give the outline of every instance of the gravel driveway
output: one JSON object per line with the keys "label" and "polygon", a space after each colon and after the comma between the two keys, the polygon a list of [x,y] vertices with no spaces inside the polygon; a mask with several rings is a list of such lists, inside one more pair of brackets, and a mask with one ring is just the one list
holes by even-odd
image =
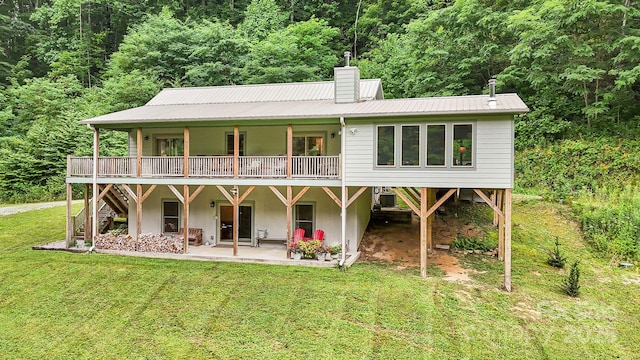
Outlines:
{"label": "gravel driveway", "polygon": [[[62,206],[66,206],[66,201],[59,201],[55,202],[33,203],[26,204],[12,205],[0,207],[0,216],[4,216],[19,213],[35,210],[45,209],[48,208]],[[75,203],[79,201],[74,201]]]}

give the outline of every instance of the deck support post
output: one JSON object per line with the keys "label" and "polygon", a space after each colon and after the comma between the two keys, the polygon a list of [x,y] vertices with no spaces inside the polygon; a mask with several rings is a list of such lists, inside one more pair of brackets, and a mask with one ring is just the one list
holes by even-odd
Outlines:
{"label": "deck support post", "polygon": [[511,217],[512,207],[512,189],[504,189],[504,213],[505,233],[504,256],[504,286],[506,291],[509,292],[511,291],[511,251],[512,221]]}
{"label": "deck support post", "polygon": [[427,260],[427,239],[428,225],[427,216],[428,202],[427,195],[428,189],[423,187],[420,190],[420,253],[420,270],[422,278],[426,278],[427,274],[426,272]]}
{"label": "deck support post", "polygon": [[66,185],[66,229],[65,248],[69,248],[71,244],[75,229],[75,225],[73,221],[72,214],[72,208],[71,210],[72,202],[72,188],[71,184],[67,182]]}
{"label": "deck support post", "polygon": [[[274,186],[270,185],[269,188],[280,201],[284,204],[286,208],[287,228],[287,237],[286,239],[287,251],[286,255],[288,259],[290,255],[290,249],[292,234],[292,220],[292,206],[300,200],[300,198],[311,188],[308,186],[306,186],[300,190],[300,191],[294,198],[293,195],[292,186],[288,185],[286,188],[286,197]],[[241,200],[244,199],[247,193],[244,194]],[[249,189],[253,191],[254,186]]]}
{"label": "deck support post", "polygon": [[84,209],[84,234],[83,234],[85,242],[89,240],[91,237],[91,214],[90,201],[89,197],[90,185],[85,183],[84,190],[84,205],[83,203]]}
{"label": "deck support post", "polygon": [[143,198],[142,185],[137,183],[136,188],[136,196],[135,200],[136,206],[136,230],[135,239],[137,240],[139,237],[141,233],[142,221],[142,196]]}

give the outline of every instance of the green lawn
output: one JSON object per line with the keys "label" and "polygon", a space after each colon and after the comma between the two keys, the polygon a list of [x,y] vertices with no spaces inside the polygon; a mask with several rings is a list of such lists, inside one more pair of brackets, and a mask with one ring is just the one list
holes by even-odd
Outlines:
{"label": "green lawn", "polygon": [[[398,270],[393,266],[358,263],[346,272],[330,269],[132,258],[107,255],[33,251],[30,246],[64,238],[64,207],[0,217],[0,357],[25,359],[100,358],[306,359],[311,358],[350,359],[479,359],[490,358],[537,359],[587,359],[636,358],[640,334],[640,276],[637,271],[620,270],[595,256],[583,245],[574,224],[563,217],[562,208],[542,202],[514,203],[513,293],[501,292],[502,264],[486,257],[466,257],[462,263],[479,271],[468,284],[443,281],[439,271],[430,267],[430,278],[420,279],[418,269]],[[542,248],[551,248],[556,234],[570,259],[581,258],[582,294],[577,300],[561,294],[556,287],[563,273],[547,266]]]}

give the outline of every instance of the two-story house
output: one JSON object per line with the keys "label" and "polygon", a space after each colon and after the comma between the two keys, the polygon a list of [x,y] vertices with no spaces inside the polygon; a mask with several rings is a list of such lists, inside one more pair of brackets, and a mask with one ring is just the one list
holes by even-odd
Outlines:
{"label": "two-story house", "polygon": [[[200,228],[204,241],[211,246],[231,244],[235,256],[241,244],[254,245],[259,231],[268,231],[268,238],[291,240],[293,229],[304,228],[308,237],[314,229],[324,229],[326,242],[342,244],[341,262],[349,252],[355,252],[370,219],[373,187],[391,187],[421,219],[421,274],[426,275],[427,252],[431,249],[431,222],[436,208],[461,189],[472,189],[492,206],[500,222],[500,255],[505,260],[505,288],[510,289],[511,191],[514,180],[514,116],[529,110],[517,94],[495,94],[493,81],[488,95],[384,100],[380,79],[361,80],[357,66],[335,67],[334,81],[164,89],[146,105],[81,121],[94,130],[94,157],[69,157],[67,191],[71,194],[71,184],[85,184],[85,204],[93,210],[87,212],[88,238],[98,233],[97,203],[88,199],[107,199],[128,222],[128,233],[135,237],[142,233],[174,234],[182,229]],[[129,137],[129,157],[100,157],[99,133],[103,128],[127,132]],[[74,226],[69,209],[67,243],[71,247]],[[184,253],[191,249],[185,236]]]}

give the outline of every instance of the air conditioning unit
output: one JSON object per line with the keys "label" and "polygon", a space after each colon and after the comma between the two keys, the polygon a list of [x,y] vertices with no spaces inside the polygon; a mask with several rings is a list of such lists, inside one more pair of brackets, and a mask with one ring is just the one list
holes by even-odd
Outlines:
{"label": "air conditioning unit", "polygon": [[394,193],[383,193],[379,195],[379,202],[381,207],[396,207],[396,194]]}

